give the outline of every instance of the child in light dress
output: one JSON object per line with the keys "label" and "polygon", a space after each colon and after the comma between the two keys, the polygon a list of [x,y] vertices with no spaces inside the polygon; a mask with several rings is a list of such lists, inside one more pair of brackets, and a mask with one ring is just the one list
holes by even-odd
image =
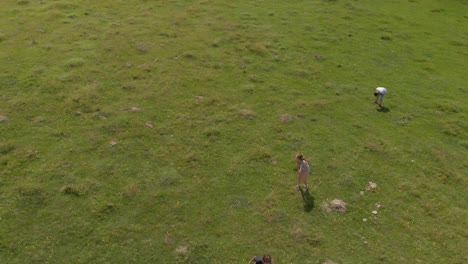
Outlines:
{"label": "child in light dress", "polygon": [[304,157],[303,154],[297,154],[296,157],[297,168],[298,178],[296,189],[298,190],[300,189],[300,185],[302,182],[305,186],[305,190],[309,190],[309,186],[307,180],[308,176],[310,172],[310,166],[308,162]]}

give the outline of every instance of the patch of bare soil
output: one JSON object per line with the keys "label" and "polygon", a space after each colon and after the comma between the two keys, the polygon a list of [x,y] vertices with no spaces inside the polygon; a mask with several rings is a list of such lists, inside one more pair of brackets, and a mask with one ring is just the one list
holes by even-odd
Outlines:
{"label": "patch of bare soil", "polygon": [[369,184],[366,188],[367,191],[374,191],[377,186],[377,183],[373,182],[369,182]]}
{"label": "patch of bare soil", "polygon": [[281,115],[279,119],[281,121],[279,122],[285,123],[290,122],[292,121],[292,117],[288,114],[285,114]]}
{"label": "patch of bare soil", "polygon": [[341,212],[345,212],[346,210],[346,202],[343,201],[338,199],[335,199],[328,203],[329,202],[326,202],[322,203],[321,208],[325,211],[330,212],[334,211]]}

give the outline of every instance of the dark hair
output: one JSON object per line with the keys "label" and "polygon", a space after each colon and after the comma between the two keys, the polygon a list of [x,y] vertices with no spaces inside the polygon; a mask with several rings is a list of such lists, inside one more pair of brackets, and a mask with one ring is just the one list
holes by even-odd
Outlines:
{"label": "dark hair", "polygon": [[304,158],[303,154],[297,154],[296,157],[297,158],[301,160],[304,160]]}
{"label": "dark hair", "polygon": [[263,260],[265,264],[271,264],[271,256],[269,254],[266,254],[263,256]]}
{"label": "dark hair", "polygon": [[374,96],[378,96],[380,94],[378,92],[374,92]]}

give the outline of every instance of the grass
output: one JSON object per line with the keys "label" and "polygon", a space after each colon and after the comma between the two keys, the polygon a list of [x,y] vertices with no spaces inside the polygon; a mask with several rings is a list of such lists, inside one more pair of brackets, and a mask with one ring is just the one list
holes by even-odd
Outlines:
{"label": "grass", "polygon": [[[328,260],[338,263],[467,263],[466,202],[467,149],[466,87],[467,5],[462,1],[306,1],[283,2],[259,1],[137,1],[3,0],[0,20],[0,172],[0,258],[6,263],[245,263],[254,255],[271,254],[277,263],[322,263]],[[311,193],[295,191],[294,156],[301,151],[312,164]],[[389,88],[382,111],[372,105],[372,92],[377,85]],[[335,199],[345,200],[347,212],[333,212],[323,206]],[[379,184],[374,191],[365,191],[370,181]]]}

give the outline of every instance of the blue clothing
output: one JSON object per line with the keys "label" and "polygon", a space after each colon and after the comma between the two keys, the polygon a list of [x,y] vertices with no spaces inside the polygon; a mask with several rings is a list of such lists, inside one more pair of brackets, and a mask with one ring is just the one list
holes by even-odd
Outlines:
{"label": "blue clothing", "polygon": [[305,168],[308,175],[310,172],[310,167],[309,163],[305,160],[302,160],[300,166],[300,170],[302,173],[303,169],[304,163],[308,166]]}
{"label": "blue clothing", "polygon": [[263,264],[264,263],[262,258],[257,256],[255,256],[254,259],[255,263],[258,264]]}

